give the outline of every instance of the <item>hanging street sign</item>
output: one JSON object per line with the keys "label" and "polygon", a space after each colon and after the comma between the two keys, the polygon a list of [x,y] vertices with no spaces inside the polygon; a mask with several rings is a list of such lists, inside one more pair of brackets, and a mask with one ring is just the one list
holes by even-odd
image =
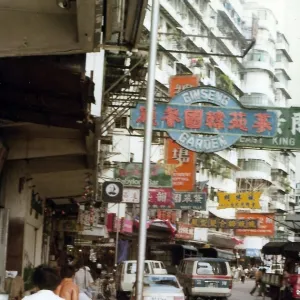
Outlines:
{"label": "hanging street sign", "polygon": [[259,201],[261,196],[262,192],[258,191],[257,191],[252,192],[232,193],[221,192],[217,192],[217,194],[219,205],[217,208],[218,209],[234,208],[261,209],[261,206]]}
{"label": "hanging street sign", "polygon": [[[120,182],[126,187],[133,187],[140,188],[142,181],[142,163],[118,163],[116,168],[114,170],[114,179],[119,182]],[[170,174],[167,174],[167,172],[163,166],[159,164],[151,164],[150,177],[149,183],[151,188],[152,186],[157,188],[162,187],[172,187],[172,178]]]}
{"label": "hanging street sign", "polygon": [[240,220],[231,219],[211,218],[193,218],[191,222],[192,225],[196,227],[204,228],[208,228],[219,229],[219,228],[226,229],[257,229],[258,227],[258,220],[254,219]]}
{"label": "hanging street sign", "polygon": [[109,203],[119,203],[122,201],[123,195],[123,184],[119,182],[118,182],[107,181],[102,184],[102,198],[104,202]]}
{"label": "hanging street sign", "polygon": [[[219,89],[212,87],[194,87],[183,91],[171,99],[170,103],[159,103],[155,105],[153,120],[153,130],[162,131],[166,131],[171,138],[184,148],[197,152],[214,152],[223,150],[235,144],[242,136],[263,137],[271,138],[277,133],[277,116],[276,112],[263,109],[244,109],[236,99],[231,95]],[[138,103],[137,107],[131,110],[131,127],[134,129],[143,129],[146,121],[146,110],[145,103]],[[205,102],[205,106],[200,104]]]}
{"label": "hanging street sign", "polygon": [[255,137],[245,136],[241,137],[235,146],[239,148],[248,148],[246,147],[255,148],[259,148],[287,150],[300,150],[300,107],[292,107],[290,108],[274,108],[277,114],[278,120],[278,126],[276,135],[272,138]]}
{"label": "hanging street sign", "polygon": [[183,192],[179,193],[174,191],[173,195],[173,199],[175,204],[175,209],[186,210],[194,209],[196,210],[205,211],[206,209],[207,193],[197,192]]}

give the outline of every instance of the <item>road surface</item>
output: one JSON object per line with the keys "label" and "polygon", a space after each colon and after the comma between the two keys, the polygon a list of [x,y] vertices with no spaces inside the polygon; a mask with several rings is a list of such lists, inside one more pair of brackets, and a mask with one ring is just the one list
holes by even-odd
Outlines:
{"label": "road surface", "polygon": [[[252,280],[246,280],[245,284],[243,284],[240,282],[234,282],[233,290],[232,295],[229,299],[230,300],[263,300],[263,297],[256,297],[257,293],[256,291],[255,296],[251,296],[250,293],[250,292],[254,285],[254,281]],[[269,300],[271,298],[267,298],[266,296],[265,300]]]}

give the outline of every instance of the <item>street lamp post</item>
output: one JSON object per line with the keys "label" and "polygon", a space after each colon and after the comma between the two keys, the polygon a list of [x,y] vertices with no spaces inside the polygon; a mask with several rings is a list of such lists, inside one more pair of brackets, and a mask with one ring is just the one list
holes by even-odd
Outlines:
{"label": "street lamp post", "polygon": [[144,267],[146,247],[147,231],[148,198],[149,189],[150,169],[152,134],[153,113],[154,107],[155,81],[156,58],[157,54],[157,36],[159,20],[159,13],[160,5],[159,0],[152,0],[151,26],[150,45],[148,69],[147,95],[146,110],[146,119],[143,152],[143,165],[142,190],[140,206],[139,234],[137,268],[136,289],[136,300],[143,300],[143,287]]}

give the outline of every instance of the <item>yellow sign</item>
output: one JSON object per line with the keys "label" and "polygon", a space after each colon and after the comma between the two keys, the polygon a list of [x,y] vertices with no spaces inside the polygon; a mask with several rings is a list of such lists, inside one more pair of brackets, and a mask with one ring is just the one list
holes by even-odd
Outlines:
{"label": "yellow sign", "polygon": [[261,209],[261,206],[259,201],[262,193],[261,191],[255,191],[253,192],[234,193],[218,192],[217,195],[219,204],[218,209],[233,208],[255,209]]}

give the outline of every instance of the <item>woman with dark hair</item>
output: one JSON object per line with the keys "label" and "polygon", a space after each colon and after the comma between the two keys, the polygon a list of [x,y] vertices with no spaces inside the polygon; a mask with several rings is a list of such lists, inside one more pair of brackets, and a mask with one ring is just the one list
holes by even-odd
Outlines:
{"label": "woman with dark hair", "polygon": [[62,280],[60,284],[57,288],[55,292],[58,295],[62,298],[66,300],[78,300],[79,294],[79,289],[77,285],[73,282],[75,271],[74,267],[70,266],[64,266],[61,270],[61,276]]}
{"label": "woman with dark hair", "polygon": [[64,300],[53,293],[59,285],[61,281],[61,280],[56,271],[52,268],[45,266],[40,266],[36,268],[35,269],[33,273],[32,280],[32,281],[34,285],[38,290],[39,291],[34,294],[29,296],[24,297],[23,299],[26,300]]}

